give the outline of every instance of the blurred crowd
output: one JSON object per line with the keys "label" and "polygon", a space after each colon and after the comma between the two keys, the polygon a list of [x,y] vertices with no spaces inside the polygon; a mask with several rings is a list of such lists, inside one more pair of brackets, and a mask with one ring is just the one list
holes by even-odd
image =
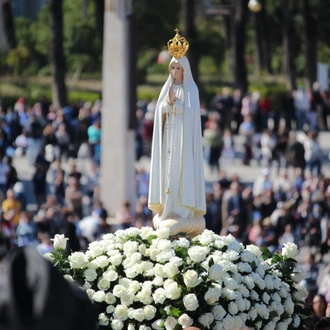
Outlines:
{"label": "blurred crowd", "polygon": [[[308,247],[310,254],[306,260],[306,269],[312,279],[304,284],[311,294],[307,301],[311,302],[317,294],[323,294],[327,302],[330,302],[330,283],[318,285],[318,265],[328,253],[330,248],[330,178],[326,176],[323,164],[329,160],[319,144],[319,130],[328,130],[328,121],[330,113],[330,94],[315,83],[311,92],[302,88],[292,93],[285,93],[275,101],[271,91],[262,96],[257,91],[243,95],[237,90],[221,89],[209,103],[201,101],[201,132],[203,136],[203,151],[206,168],[217,177],[213,185],[212,191],[207,193],[206,228],[222,235],[231,234],[244,244],[252,244],[268,248],[273,252],[289,242]],[[0,108],[0,202],[2,206],[0,221],[0,241],[13,246],[36,246],[41,254],[48,252],[52,249],[51,237],[60,232],[70,239],[68,249],[74,251],[84,250],[89,242],[100,239],[104,233],[133,226],[152,226],[153,215],[148,206],[149,172],[142,164],[141,159],[150,157],[153,132],[153,119],[157,100],[138,100],[136,114],[137,124],[135,144],[136,158],[136,202],[133,206],[129,201],[124,201],[121,207],[113,212],[115,226],[109,226],[109,212],[104,208],[99,192],[99,171],[100,167],[102,102],[82,102],[57,110],[43,98],[31,107],[21,97],[12,107]],[[25,157],[35,169],[32,181],[37,210],[28,209],[26,192],[13,163],[13,158]],[[239,175],[228,176],[225,170],[227,165],[234,166],[239,162],[247,166],[259,165],[262,170],[252,185],[244,183]],[[238,154],[235,143],[237,135],[243,142],[243,155]],[[85,169],[79,168],[81,163],[85,164]]]}
{"label": "blurred crowd", "polygon": [[[1,206],[0,219],[0,240],[4,246],[34,246],[43,254],[53,249],[51,239],[56,233],[63,234],[70,239],[68,249],[75,251],[83,250],[90,240],[96,239],[109,230],[107,222],[108,213],[99,197],[99,176],[101,145],[101,114],[102,104],[100,100],[94,103],[82,102],[57,110],[41,96],[41,100],[33,105],[28,104],[24,98],[19,98],[13,106],[5,108],[0,104],[0,202]],[[22,180],[14,164],[21,161],[24,157],[33,169],[32,181],[32,191],[26,190],[26,185]],[[79,164],[83,163],[85,168],[79,168]],[[37,206],[31,210],[31,203]]]}

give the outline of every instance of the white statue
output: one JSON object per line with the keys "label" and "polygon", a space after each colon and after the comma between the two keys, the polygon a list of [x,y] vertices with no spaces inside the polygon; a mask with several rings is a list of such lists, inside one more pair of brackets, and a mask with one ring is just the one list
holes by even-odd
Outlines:
{"label": "white statue", "polygon": [[153,220],[155,228],[169,227],[172,236],[180,234],[190,237],[196,236],[205,229],[205,221],[203,216],[206,212],[204,169],[202,150],[202,141],[200,111],[199,92],[193,79],[188,59],[184,56],[189,46],[186,40],[177,31],[176,36],[168,42],[169,53],[173,56],[169,65],[170,74],[160,93],[155,111],[154,128],[151,157],[150,183],[148,204],[150,209],[156,213]]}

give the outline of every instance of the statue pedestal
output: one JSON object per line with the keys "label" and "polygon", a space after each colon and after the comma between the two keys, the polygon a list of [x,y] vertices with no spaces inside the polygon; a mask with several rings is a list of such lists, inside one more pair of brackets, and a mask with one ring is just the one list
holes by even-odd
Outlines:
{"label": "statue pedestal", "polygon": [[201,215],[194,215],[194,217],[185,219],[181,218],[170,218],[161,220],[161,215],[157,214],[153,217],[153,222],[155,229],[166,228],[170,228],[170,236],[180,236],[192,238],[202,233],[205,228],[205,218]]}

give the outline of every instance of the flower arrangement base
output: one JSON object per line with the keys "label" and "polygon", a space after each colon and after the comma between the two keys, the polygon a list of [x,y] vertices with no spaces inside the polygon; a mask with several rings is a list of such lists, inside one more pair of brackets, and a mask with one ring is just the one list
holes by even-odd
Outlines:
{"label": "flower arrangement base", "polygon": [[167,225],[174,225],[173,233],[184,231],[177,219],[170,219],[159,223],[163,228],[155,230],[149,227],[137,228],[133,227],[104,235],[101,240],[90,243],[86,252],[74,252],[69,255],[64,254],[66,242],[64,235],[56,235],[54,242],[54,250],[50,256],[68,279],[79,283],[93,302],[98,312],[99,329],[126,330],[179,330],[186,329],[197,330],[224,330],[241,329],[247,327],[256,330],[297,330],[302,328],[310,313],[304,310],[305,289],[301,286],[301,282],[306,276],[295,260],[299,250],[294,243],[288,243],[279,251],[272,255],[269,250],[252,245],[245,246],[236,240],[232,235],[220,236],[206,229],[199,235],[191,239],[183,237],[173,238]]}
{"label": "flower arrangement base", "polygon": [[156,214],[153,219],[153,222],[155,229],[169,228],[170,232],[170,237],[179,237],[181,236],[189,238],[193,238],[200,234],[204,231],[205,227],[205,218],[201,215],[195,214],[194,217],[184,219],[179,216],[175,214],[172,215],[167,219],[162,220],[160,214]]}

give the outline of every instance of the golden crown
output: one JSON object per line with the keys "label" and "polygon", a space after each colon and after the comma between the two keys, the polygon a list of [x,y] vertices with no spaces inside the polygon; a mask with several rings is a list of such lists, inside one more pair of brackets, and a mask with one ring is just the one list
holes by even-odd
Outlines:
{"label": "golden crown", "polygon": [[176,58],[177,59],[184,57],[189,48],[189,44],[187,40],[179,34],[179,30],[177,28],[173,31],[177,32],[173,39],[170,39],[167,44],[169,54]]}

